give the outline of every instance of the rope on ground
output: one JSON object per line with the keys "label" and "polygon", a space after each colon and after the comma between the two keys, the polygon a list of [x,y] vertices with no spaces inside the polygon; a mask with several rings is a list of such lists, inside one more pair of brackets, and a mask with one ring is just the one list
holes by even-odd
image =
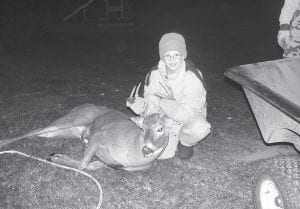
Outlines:
{"label": "rope on ground", "polygon": [[48,161],[40,158],[23,153],[15,150],[8,150],[6,151],[1,151],[0,154],[18,154],[22,156],[26,157],[43,162],[44,163],[50,164],[50,165],[54,166],[68,170],[74,171],[81,174],[86,176],[91,179],[95,182],[99,189],[99,200],[96,209],[100,209],[103,199],[103,193],[102,188],[99,182],[93,177],[89,174],[83,171],[73,168],[57,164],[53,162]]}

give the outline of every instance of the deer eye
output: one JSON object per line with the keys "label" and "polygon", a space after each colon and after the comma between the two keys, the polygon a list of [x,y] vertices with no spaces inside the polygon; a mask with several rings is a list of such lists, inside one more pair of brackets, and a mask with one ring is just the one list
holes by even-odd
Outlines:
{"label": "deer eye", "polygon": [[158,132],[162,132],[163,130],[163,128],[160,128],[156,131]]}

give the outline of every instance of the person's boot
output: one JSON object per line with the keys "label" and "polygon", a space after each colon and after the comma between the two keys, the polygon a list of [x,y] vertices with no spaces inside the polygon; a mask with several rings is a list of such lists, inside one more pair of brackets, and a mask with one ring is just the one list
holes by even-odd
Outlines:
{"label": "person's boot", "polygon": [[177,149],[177,156],[181,159],[185,160],[191,158],[193,155],[193,146],[185,146],[180,143],[179,142]]}

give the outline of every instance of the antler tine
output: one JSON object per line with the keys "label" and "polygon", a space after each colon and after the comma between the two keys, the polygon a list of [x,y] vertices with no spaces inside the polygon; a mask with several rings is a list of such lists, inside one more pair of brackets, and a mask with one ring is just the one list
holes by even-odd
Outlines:
{"label": "antler tine", "polygon": [[128,98],[132,98],[134,95],[136,89],[136,85],[135,85],[132,90],[130,94],[130,97]]}
{"label": "antler tine", "polygon": [[141,82],[140,82],[137,87],[136,90],[134,98],[135,97],[139,97],[139,91],[141,84]]}

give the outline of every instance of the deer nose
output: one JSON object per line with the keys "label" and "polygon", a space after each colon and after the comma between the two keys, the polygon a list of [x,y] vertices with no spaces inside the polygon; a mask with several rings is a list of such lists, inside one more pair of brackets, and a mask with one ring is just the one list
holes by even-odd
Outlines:
{"label": "deer nose", "polygon": [[145,145],[142,149],[142,153],[144,157],[148,157],[152,154],[153,154],[154,151],[150,148],[146,146]]}

